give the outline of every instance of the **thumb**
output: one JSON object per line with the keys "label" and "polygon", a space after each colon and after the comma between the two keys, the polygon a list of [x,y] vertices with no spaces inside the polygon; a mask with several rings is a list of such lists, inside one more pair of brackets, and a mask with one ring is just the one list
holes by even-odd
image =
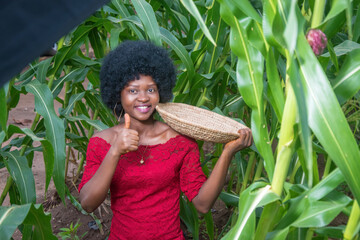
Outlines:
{"label": "thumb", "polygon": [[130,117],[126,112],[124,116],[125,120],[125,128],[128,129],[130,128]]}

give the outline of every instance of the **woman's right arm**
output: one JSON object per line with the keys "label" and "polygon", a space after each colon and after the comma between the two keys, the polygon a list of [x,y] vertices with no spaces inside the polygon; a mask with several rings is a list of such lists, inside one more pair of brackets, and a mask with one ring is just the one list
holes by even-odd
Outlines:
{"label": "woman's right arm", "polygon": [[89,213],[94,211],[105,199],[109,190],[112,177],[113,177],[120,155],[114,151],[110,148],[98,169],[94,175],[82,188],[80,192],[80,196],[79,198],[82,208]]}
{"label": "woman's right arm", "polygon": [[121,126],[115,128],[110,141],[111,146],[93,177],[83,186],[81,190],[79,199],[82,207],[86,212],[92,212],[105,200],[114,174],[119,160],[121,155],[126,153],[130,151],[135,151],[137,148],[139,139],[137,131],[129,129],[130,121],[128,117],[129,116],[125,116],[125,127],[119,127]]}

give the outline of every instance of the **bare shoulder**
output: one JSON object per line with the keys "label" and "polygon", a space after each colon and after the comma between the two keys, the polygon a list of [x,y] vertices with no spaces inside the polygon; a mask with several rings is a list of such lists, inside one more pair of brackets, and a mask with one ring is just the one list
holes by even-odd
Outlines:
{"label": "bare shoulder", "polygon": [[109,143],[110,143],[113,137],[114,133],[117,127],[118,129],[119,127],[120,126],[116,126],[109,128],[102,131],[98,132],[93,135],[93,137],[97,137],[101,138]]}

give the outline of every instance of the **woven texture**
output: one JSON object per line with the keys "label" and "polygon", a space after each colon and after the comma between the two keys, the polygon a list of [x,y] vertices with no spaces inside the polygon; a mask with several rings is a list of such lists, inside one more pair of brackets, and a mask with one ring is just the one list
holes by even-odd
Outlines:
{"label": "woven texture", "polygon": [[226,117],[211,111],[190,105],[179,103],[164,103],[166,104],[159,103],[156,109],[165,122],[176,131],[182,134],[198,140],[201,140],[209,142],[222,143],[226,143],[238,138],[239,136],[238,130],[248,127],[228,117]]}

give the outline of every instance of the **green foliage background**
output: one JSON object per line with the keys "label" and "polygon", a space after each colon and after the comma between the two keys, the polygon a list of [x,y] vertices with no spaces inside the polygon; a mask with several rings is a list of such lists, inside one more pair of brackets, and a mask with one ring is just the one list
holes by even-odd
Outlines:
{"label": "green foliage background", "polygon": [[[359,130],[360,24],[359,0],[309,0],[297,1],[275,0],[264,1],[256,0],[195,0],[136,0],[128,1],[112,0],[58,42],[58,51],[55,56],[42,61],[36,60],[30,64],[28,70],[17,76],[0,90],[0,143],[7,141],[17,132],[24,136],[15,138],[0,150],[0,167],[6,167],[10,175],[0,198],[1,204],[9,194],[12,206],[0,206],[0,239],[9,239],[17,227],[22,231],[24,239],[54,239],[47,214],[37,205],[34,178],[31,168],[35,150],[43,152],[46,174],[46,191],[52,178],[62,201],[68,195],[77,207],[81,207],[68,191],[65,182],[69,152],[74,148],[78,153],[77,179],[83,168],[87,144],[95,129],[102,130],[117,123],[110,110],[104,108],[99,95],[99,74],[102,58],[124,40],[146,39],[166,48],[175,62],[178,72],[173,101],[204,107],[242,122],[252,129],[255,146],[236,155],[229,171],[230,183],[220,197],[233,211],[224,230],[219,233],[214,227],[211,213],[204,215],[204,221],[200,221],[193,205],[181,197],[181,216],[195,240],[199,238],[200,225],[205,225],[208,239],[298,239],[357,238],[360,227],[359,218],[360,182],[357,176],[360,172]],[[16,107],[21,94],[34,94],[37,115],[30,129],[18,127],[7,123],[9,111]],[[319,28],[328,36],[327,51],[319,57],[315,56],[304,36],[310,28]],[[204,172],[208,175],[221,153],[222,146],[217,144],[212,155],[200,154]],[[332,227],[327,225],[341,212],[350,216],[347,226]],[[325,171],[320,172],[317,163],[326,159]],[[58,115],[54,109],[54,100],[62,104]],[[341,184],[351,191],[338,191]],[[59,94],[64,88],[66,97],[60,99]],[[40,142],[42,147],[34,147],[33,142]],[[92,49],[95,57],[89,57]],[[10,150],[15,146],[20,150]]]}

